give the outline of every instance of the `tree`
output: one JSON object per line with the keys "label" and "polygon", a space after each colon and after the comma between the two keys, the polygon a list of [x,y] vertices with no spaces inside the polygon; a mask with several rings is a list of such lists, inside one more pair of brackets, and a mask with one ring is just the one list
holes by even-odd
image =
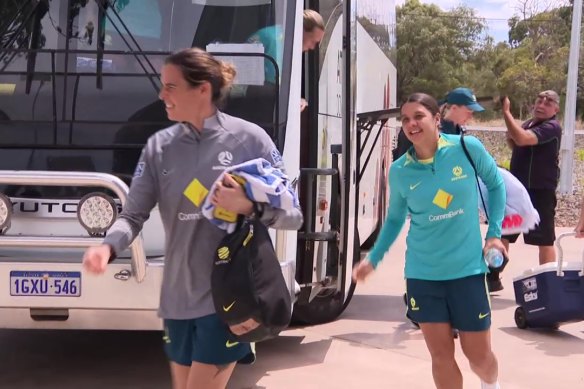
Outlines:
{"label": "tree", "polygon": [[525,18],[514,17],[509,20],[509,42],[512,48],[511,56],[512,60],[508,67],[500,76],[498,85],[501,90],[513,98],[514,107],[522,118],[527,115],[535,97],[539,91],[549,89],[555,90],[561,94],[565,90],[572,11],[571,7],[563,6],[553,9],[548,9],[542,12],[530,14],[524,13]]}
{"label": "tree", "polygon": [[407,0],[402,7],[397,7],[397,17],[398,99],[401,100],[411,93],[416,92],[425,92],[435,96],[441,96],[454,87],[464,85],[468,86],[470,81],[469,74],[473,66],[466,66],[475,59],[476,55],[488,42],[485,21],[477,16],[474,10],[465,6],[459,6],[448,12],[442,11],[438,6],[431,4],[423,4],[418,0]]}

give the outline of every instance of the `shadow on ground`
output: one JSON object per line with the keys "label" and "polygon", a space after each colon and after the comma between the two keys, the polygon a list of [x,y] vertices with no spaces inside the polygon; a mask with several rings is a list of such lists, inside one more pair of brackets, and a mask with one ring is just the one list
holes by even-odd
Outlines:
{"label": "shadow on ground", "polygon": [[564,357],[574,355],[584,355],[584,340],[578,337],[563,331],[561,326],[559,330],[551,329],[521,329],[514,327],[500,327],[499,330],[507,333],[512,336],[519,338],[524,341],[526,345],[533,347],[537,350],[543,351],[546,355]]}
{"label": "shadow on ground", "polygon": [[260,343],[256,345],[258,360],[252,365],[240,365],[236,368],[227,389],[265,389],[265,387],[257,385],[261,378],[268,375],[272,372],[285,369],[290,369],[314,365],[322,364],[331,345],[333,339],[325,339],[309,342],[305,342],[305,336],[290,336],[285,334],[274,339]]}
{"label": "shadow on ground", "polygon": [[39,388],[77,389],[81,387],[85,389],[99,388],[118,389],[126,388],[157,389],[170,387],[169,368],[162,347],[161,332],[115,331],[4,330],[0,330],[0,388],[22,389]]}

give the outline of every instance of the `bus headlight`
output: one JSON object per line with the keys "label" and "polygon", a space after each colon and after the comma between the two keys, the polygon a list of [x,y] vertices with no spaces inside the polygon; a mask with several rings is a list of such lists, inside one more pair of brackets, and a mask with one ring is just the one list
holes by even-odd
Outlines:
{"label": "bus headlight", "polygon": [[93,192],[84,196],[79,202],[77,212],[77,216],[80,223],[91,236],[96,236],[103,235],[113,224],[117,216],[117,208],[113,199],[109,196],[103,193],[97,192]]}
{"label": "bus headlight", "polygon": [[11,221],[12,213],[12,204],[11,200],[7,196],[0,192],[0,235],[5,233],[9,229]]}

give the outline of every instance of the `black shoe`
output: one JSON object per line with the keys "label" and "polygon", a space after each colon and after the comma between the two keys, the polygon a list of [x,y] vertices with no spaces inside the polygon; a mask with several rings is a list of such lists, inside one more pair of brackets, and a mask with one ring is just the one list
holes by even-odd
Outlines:
{"label": "black shoe", "polygon": [[490,269],[490,273],[487,274],[487,283],[489,291],[489,293],[497,292],[503,290],[504,288],[501,281],[500,276],[500,272],[492,269]]}

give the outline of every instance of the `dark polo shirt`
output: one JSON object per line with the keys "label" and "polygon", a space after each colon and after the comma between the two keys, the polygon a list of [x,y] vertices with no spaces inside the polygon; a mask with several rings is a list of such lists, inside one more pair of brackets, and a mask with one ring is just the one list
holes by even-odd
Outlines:
{"label": "dark polo shirt", "polygon": [[510,168],[511,173],[523,183],[526,188],[531,189],[548,189],[555,190],[558,184],[560,171],[559,170],[559,153],[562,131],[561,125],[554,116],[548,120],[542,121],[531,119],[522,124],[523,129],[533,131],[537,137],[538,143],[532,146],[515,146],[512,153]]}

